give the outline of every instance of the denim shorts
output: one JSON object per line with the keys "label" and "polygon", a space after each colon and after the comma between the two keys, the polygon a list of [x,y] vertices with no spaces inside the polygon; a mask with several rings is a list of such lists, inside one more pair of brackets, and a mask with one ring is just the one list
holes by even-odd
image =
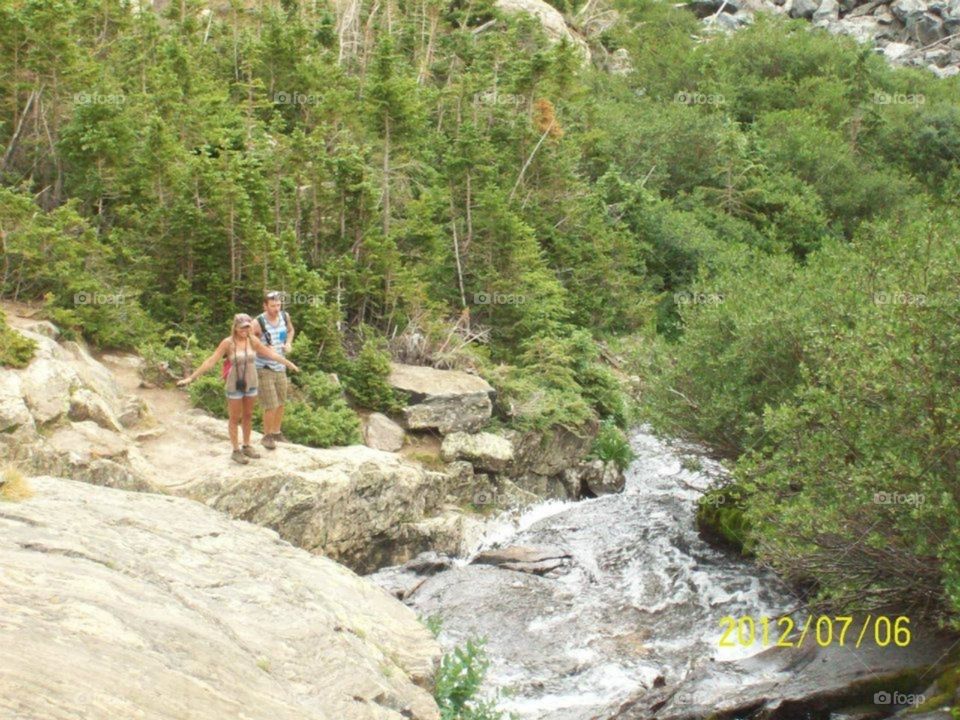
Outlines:
{"label": "denim shorts", "polygon": [[256,397],[258,393],[258,387],[252,387],[254,388],[249,388],[244,392],[236,391],[238,392],[233,392],[227,391],[226,395],[228,399],[235,400],[241,399],[247,397]]}

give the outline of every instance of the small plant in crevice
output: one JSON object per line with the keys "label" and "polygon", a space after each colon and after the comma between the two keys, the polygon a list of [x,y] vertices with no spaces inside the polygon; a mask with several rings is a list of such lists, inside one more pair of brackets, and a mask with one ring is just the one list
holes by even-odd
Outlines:
{"label": "small plant in crevice", "polygon": [[599,432],[594,441],[590,457],[599,459],[605,462],[612,462],[621,470],[625,470],[635,457],[634,453],[624,432],[611,420],[607,420],[601,423]]}
{"label": "small plant in crevice", "polygon": [[[485,639],[472,639],[467,641],[465,647],[458,647],[443,656],[435,683],[434,697],[441,711],[441,720],[514,720],[515,716],[507,714],[497,708],[499,693],[494,699],[480,700],[478,696],[490,663],[484,648]],[[427,620],[429,628],[433,617]],[[439,632],[439,620],[435,625]]]}

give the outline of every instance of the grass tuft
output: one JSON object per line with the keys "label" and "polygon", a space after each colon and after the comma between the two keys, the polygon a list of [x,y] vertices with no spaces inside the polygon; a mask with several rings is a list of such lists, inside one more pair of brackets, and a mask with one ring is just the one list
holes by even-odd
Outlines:
{"label": "grass tuft", "polygon": [[19,502],[30,498],[34,494],[26,478],[16,467],[9,465],[0,472],[0,501],[13,502]]}

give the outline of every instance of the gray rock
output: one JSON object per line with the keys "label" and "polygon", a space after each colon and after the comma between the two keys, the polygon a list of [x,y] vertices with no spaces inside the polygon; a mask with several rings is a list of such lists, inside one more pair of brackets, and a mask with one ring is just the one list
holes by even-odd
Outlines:
{"label": "gray rock", "polygon": [[99,395],[86,388],[77,388],[70,397],[68,415],[71,420],[78,421],[90,420],[104,428],[118,433],[122,431],[122,426],[105,400]]}
{"label": "gray rock", "polygon": [[61,331],[52,323],[48,321],[38,321],[25,324],[22,326],[24,330],[41,335],[49,339],[56,341],[61,336]]}
{"label": "gray rock", "polygon": [[957,76],[960,72],[960,67],[953,65],[942,68],[935,65],[930,65],[929,69],[941,78],[945,78]]}
{"label": "gray rock", "polygon": [[893,42],[887,45],[883,48],[883,52],[888,60],[901,60],[913,53],[913,49],[909,44]]}
{"label": "gray rock", "polygon": [[565,40],[574,46],[580,54],[584,66],[590,62],[591,54],[588,46],[585,40],[568,26],[559,10],[543,0],[496,0],[496,7],[503,12],[509,14],[525,13],[532,16],[539,21],[547,37],[553,42],[559,42]]}
{"label": "gray rock", "polygon": [[611,720],[698,720],[706,716],[740,717],[747,713],[754,717],[786,717],[777,711],[788,709],[799,716],[821,712],[826,709],[872,700],[875,692],[911,692],[910,677],[924,673],[928,678],[936,675],[931,669],[945,662],[950,642],[948,636],[938,636],[915,629],[912,640],[908,647],[879,647],[873,643],[865,643],[857,650],[851,642],[842,647],[833,644],[823,649],[812,641],[800,648],[773,647],[745,660],[704,664],[683,683],[655,692],[642,692],[599,716]]}
{"label": "gray rock", "polygon": [[446,461],[464,460],[469,462],[476,468],[493,472],[500,472],[507,468],[509,464],[514,458],[513,447],[509,439],[497,434],[485,432],[477,433],[470,433],[456,432],[448,435],[444,438],[441,449],[441,457]]}
{"label": "gray rock", "polygon": [[380,413],[371,413],[365,420],[363,428],[364,442],[368,447],[389,452],[394,452],[400,450],[404,443],[405,434],[403,428],[386,416]]}
{"label": "gray rock", "polygon": [[915,40],[923,46],[927,46],[941,39],[946,36],[943,20],[933,14],[928,12],[920,15],[913,15],[909,17],[906,23],[907,30]]}
{"label": "gray rock", "polygon": [[849,16],[840,20],[829,27],[830,31],[837,34],[849,35],[859,42],[864,43],[872,40],[875,35],[880,31],[880,25],[877,19],[871,16],[862,16],[851,18]]}
{"label": "gray rock", "polygon": [[391,371],[387,381],[393,388],[409,396],[410,400],[403,412],[406,426],[411,429],[437,428],[443,434],[458,431],[474,431],[479,429],[492,415],[491,397],[495,394],[494,389],[482,378],[462,371],[440,370],[423,366],[414,366],[391,363]]}
{"label": "gray rock", "polygon": [[31,430],[35,427],[32,414],[24,401],[22,383],[20,376],[13,372],[5,372],[0,369],[0,433],[11,433],[22,427]]}
{"label": "gray rock", "polygon": [[510,570],[538,575],[542,575],[568,564],[571,558],[570,552],[557,547],[538,547],[512,546],[507,548],[491,550],[479,553],[471,562],[476,565],[490,565]]}
{"label": "gray rock", "polygon": [[627,48],[618,48],[610,55],[607,61],[607,70],[610,74],[617,75],[626,75],[633,71],[634,67]]}
{"label": "gray rock", "polygon": [[839,5],[836,0],[822,0],[817,10],[813,13],[812,18],[815,25],[826,25],[837,21],[839,17]]}
{"label": "gray rock", "polygon": [[926,3],[922,0],[894,0],[890,5],[890,9],[893,15],[900,21],[905,23],[909,17],[916,15],[922,15],[926,10]]}
{"label": "gray rock", "polygon": [[808,19],[812,18],[820,5],[819,0],[794,0],[793,5],[790,12],[790,16],[796,18],[803,18]]}
{"label": "gray rock", "polygon": [[271,531],[235,521],[189,500],[111,490],[71,481],[42,477],[29,479],[35,497],[19,503],[4,503],[0,520],[0,647],[17,649],[15,653],[0,653],[0,716],[60,720],[88,717],[250,718],[260,720],[437,720],[439,713],[429,691],[441,649],[412,612],[368,581],[326,558],[311,555],[284,542]]}
{"label": "gray rock", "polygon": [[590,450],[599,429],[598,423],[591,422],[573,430],[562,426],[555,426],[542,430],[533,430],[524,432],[510,431],[504,434],[512,441],[514,449],[514,460],[508,470],[509,475],[514,478],[530,474],[550,477],[559,475],[566,469],[579,463]]}

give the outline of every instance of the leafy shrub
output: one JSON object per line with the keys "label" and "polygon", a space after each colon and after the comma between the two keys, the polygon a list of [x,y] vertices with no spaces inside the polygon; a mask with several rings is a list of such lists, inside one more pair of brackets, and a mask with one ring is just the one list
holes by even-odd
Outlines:
{"label": "leafy shrub", "polygon": [[226,419],[228,415],[224,383],[221,378],[210,375],[204,375],[197,379],[187,387],[192,406],[203,410],[216,417]]}
{"label": "leafy shrub", "polygon": [[36,350],[36,342],[19,333],[8,325],[4,314],[0,311],[0,366],[19,368],[26,367],[33,358]]}
{"label": "leafy shrub", "polygon": [[295,400],[286,405],[283,426],[284,434],[293,442],[314,447],[344,446],[360,442],[359,422],[355,413],[341,400],[342,405],[338,407],[314,407],[303,401]]}
{"label": "leafy shrub", "polygon": [[347,391],[357,406],[364,408],[386,412],[398,411],[400,405],[398,397],[387,381],[390,370],[390,356],[375,339],[368,339],[364,343],[356,358],[349,362],[344,372],[344,379]]}
{"label": "leafy shrub", "polygon": [[613,462],[621,470],[625,470],[635,457],[634,453],[624,432],[612,421],[601,422],[600,431],[594,441],[590,456],[608,462]]}
{"label": "leafy shrub", "polygon": [[359,443],[361,439],[359,419],[344,399],[341,389],[327,374],[320,372],[309,373],[303,372],[292,376],[296,389],[293,397],[286,407],[283,426],[285,435],[295,442],[314,447],[344,446]]}
{"label": "leafy shrub", "polygon": [[496,700],[478,700],[477,697],[490,663],[484,649],[484,640],[468,640],[464,648],[457,648],[443,656],[436,678],[434,696],[441,712],[441,720],[502,720],[504,713],[498,710]]}

